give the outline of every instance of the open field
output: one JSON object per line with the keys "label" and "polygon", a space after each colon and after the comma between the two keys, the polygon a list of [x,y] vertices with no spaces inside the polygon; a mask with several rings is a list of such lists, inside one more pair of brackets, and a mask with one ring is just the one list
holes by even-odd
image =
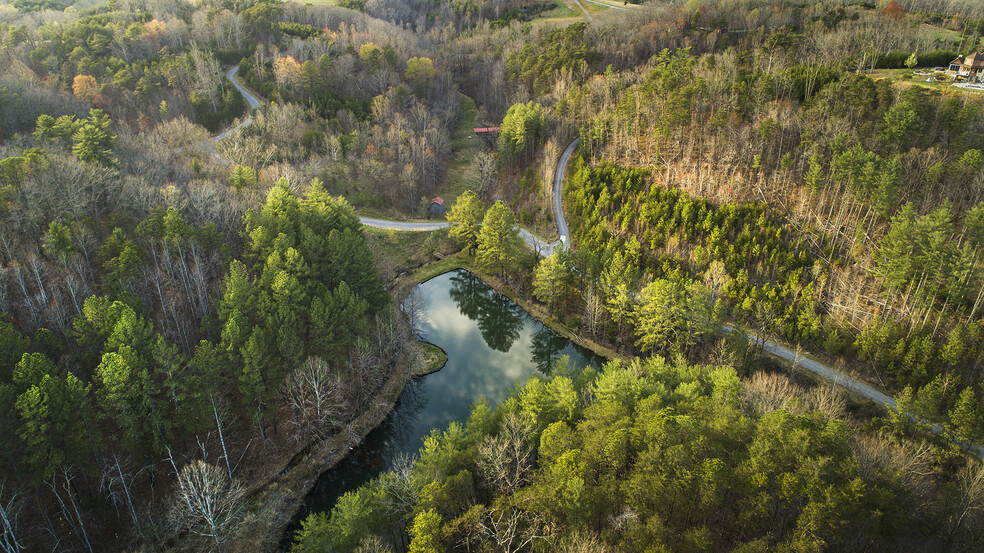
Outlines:
{"label": "open field", "polygon": [[972,94],[980,94],[984,91],[977,89],[971,89],[953,86],[950,82],[926,82],[926,76],[914,75],[912,70],[906,69],[878,69],[867,74],[875,80],[882,79],[889,79],[895,84],[901,87],[920,87],[939,90],[948,90],[956,92],[964,92]]}
{"label": "open field", "polygon": [[558,1],[555,8],[542,14],[533,20],[534,22],[549,21],[554,21],[566,19],[579,18],[583,17],[582,13],[571,3],[563,1]]}

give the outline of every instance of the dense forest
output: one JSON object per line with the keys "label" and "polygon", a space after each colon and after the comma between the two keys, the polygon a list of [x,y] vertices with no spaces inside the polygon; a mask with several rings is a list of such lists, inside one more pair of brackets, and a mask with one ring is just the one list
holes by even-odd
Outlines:
{"label": "dense forest", "polygon": [[[981,76],[947,73],[952,60],[984,50],[984,8],[976,0],[653,0],[649,2],[373,0],[303,3],[262,0],[13,0],[0,10],[0,551],[25,551],[403,551],[404,535],[410,551],[980,551],[984,538],[984,472],[972,446],[984,443],[984,306],[984,92],[974,86]],[[438,259],[469,267],[562,329],[613,357],[598,372],[561,361],[521,385],[501,404],[476,403],[469,418],[432,431],[417,455],[302,521],[297,535],[277,542],[307,488],[278,480],[327,448],[338,458],[379,420],[423,358],[414,335],[419,306],[404,277]],[[784,368],[758,348],[764,340],[781,342],[896,397],[895,410],[866,403]],[[529,250],[517,225],[554,241],[553,180],[562,150],[579,137],[562,189],[570,240],[541,259]],[[451,228],[410,238],[364,229],[359,216],[416,221],[432,214],[439,195]],[[238,87],[261,99],[255,110]]]}
{"label": "dense forest", "polygon": [[331,513],[308,517],[291,551],[386,551],[380,542],[397,516],[409,519],[410,551],[521,551],[538,549],[571,552],[636,551],[805,551],[974,550],[981,532],[965,524],[968,483],[981,475],[961,471],[952,483],[933,482],[928,452],[910,443],[887,444],[881,439],[860,435],[839,419],[843,402],[827,390],[790,392],[776,387],[775,377],[760,373],[744,385],[731,367],[673,364],[656,355],[643,360],[609,362],[596,376],[589,368],[578,373],[560,361],[548,379],[534,378],[498,407],[477,403],[466,423],[435,431],[425,440],[415,464],[403,466],[344,496]]}

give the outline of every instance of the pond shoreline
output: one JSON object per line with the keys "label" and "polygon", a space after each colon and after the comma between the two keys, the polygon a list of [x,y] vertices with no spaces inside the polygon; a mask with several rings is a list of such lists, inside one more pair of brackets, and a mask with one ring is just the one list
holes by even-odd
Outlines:
{"label": "pond shoreline", "polygon": [[[254,512],[258,519],[266,521],[256,526],[265,526],[253,540],[257,551],[287,551],[281,547],[285,533],[319,478],[344,460],[352,449],[362,443],[371,432],[381,425],[394,409],[397,400],[412,377],[432,374],[444,368],[448,359],[447,352],[441,347],[426,341],[417,341],[420,348],[426,344],[438,348],[444,355],[444,359],[436,369],[396,370],[373,401],[373,407],[328,440],[316,445],[297,463],[289,463],[252,498],[259,506]],[[554,331],[560,336],[606,360],[620,357],[615,352],[573,332],[538,305],[521,297],[517,291],[505,283],[481,271],[463,251],[444,259],[419,267],[411,273],[397,279],[392,290],[394,301],[398,303],[411,288],[454,270],[464,270],[480,280],[493,290],[510,299],[533,319]]]}
{"label": "pond shoreline", "polygon": [[253,506],[244,525],[244,532],[238,536],[240,550],[262,552],[285,551],[281,547],[286,531],[301,508],[308,493],[321,475],[343,461],[350,451],[359,445],[369,433],[380,425],[391,412],[414,372],[412,363],[399,364],[373,399],[370,407],[342,430],[322,442],[310,445],[303,449],[280,470],[275,477],[264,483],[249,499]]}
{"label": "pond shoreline", "polygon": [[542,306],[522,296],[514,287],[499,279],[482,271],[475,263],[473,258],[467,255],[467,251],[463,250],[442,259],[419,267],[410,273],[397,278],[394,289],[402,292],[451,271],[458,270],[465,270],[482,281],[498,293],[502,294],[518,305],[533,318],[561,336],[607,360],[619,359],[623,357],[614,350],[576,333],[562,323]]}

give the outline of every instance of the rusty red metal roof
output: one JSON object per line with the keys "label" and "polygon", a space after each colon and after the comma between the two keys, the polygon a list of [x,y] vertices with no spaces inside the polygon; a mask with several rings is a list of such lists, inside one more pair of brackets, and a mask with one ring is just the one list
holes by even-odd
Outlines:
{"label": "rusty red metal roof", "polygon": [[429,203],[434,204],[443,205],[444,201],[441,197],[436,197]]}
{"label": "rusty red metal roof", "polygon": [[473,128],[473,132],[477,134],[478,133],[497,132],[501,130],[501,127],[486,127],[482,128]]}

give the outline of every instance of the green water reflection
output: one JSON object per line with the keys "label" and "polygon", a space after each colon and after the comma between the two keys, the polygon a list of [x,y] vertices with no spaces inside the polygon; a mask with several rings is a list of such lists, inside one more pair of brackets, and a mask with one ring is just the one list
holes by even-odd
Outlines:
{"label": "green water reflection", "polygon": [[415,454],[432,428],[445,428],[450,421],[466,421],[472,404],[482,395],[492,404],[502,401],[515,386],[537,373],[547,374],[554,362],[566,354],[575,369],[590,365],[598,367],[598,360],[591,354],[552,332],[508,299],[466,271],[456,271],[438,276],[421,285],[420,289],[426,306],[422,315],[422,338],[445,348],[449,361],[441,371],[414,381],[407,387],[390,416],[375,430],[337,467],[323,475],[308,498],[306,512],[330,509],[337,497],[382,472],[400,455]]}

